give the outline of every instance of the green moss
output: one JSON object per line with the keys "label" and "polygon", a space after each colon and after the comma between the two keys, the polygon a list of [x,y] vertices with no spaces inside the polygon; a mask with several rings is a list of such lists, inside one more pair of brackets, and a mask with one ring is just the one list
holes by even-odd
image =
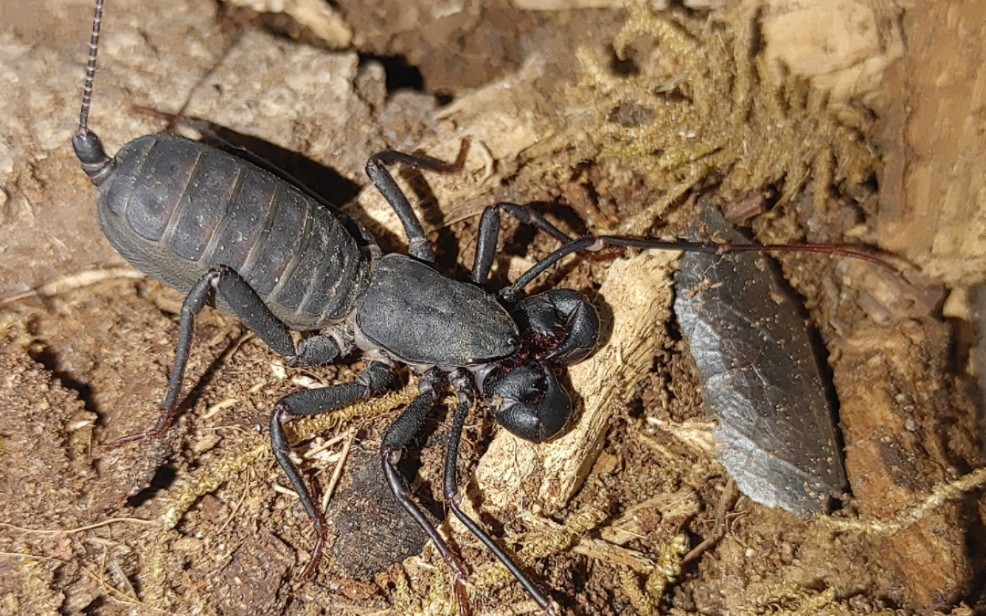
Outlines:
{"label": "green moss", "polygon": [[775,187],[783,204],[808,188],[818,208],[832,192],[853,195],[874,172],[875,155],[867,148],[863,134],[870,121],[866,113],[852,108],[830,109],[825,94],[810,88],[805,81],[789,76],[777,81],[759,50],[762,45],[756,13],[735,11],[711,21],[669,12],[655,13],[638,3],[629,9],[629,18],[612,45],[619,63],[582,48],[577,57],[583,68],[579,94],[594,105],[599,130],[594,139],[600,160],[615,159],[667,193],[667,197],[626,225],[628,231],[641,232],[671,202],[693,188],[716,183],[721,197],[728,200]]}

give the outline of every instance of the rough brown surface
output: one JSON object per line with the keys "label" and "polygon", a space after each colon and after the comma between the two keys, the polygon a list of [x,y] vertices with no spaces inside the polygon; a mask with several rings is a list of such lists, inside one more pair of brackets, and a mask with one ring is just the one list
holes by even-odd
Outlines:
{"label": "rough brown surface", "polygon": [[[872,98],[879,70],[903,52],[911,85],[938,69],[921,69],[925,49],[901,48],[900,27],[947,58],[952,39],[935,29],[964,22],[952,11],[944,17],[846,0],[829,13],[824,2],[765,8],[743,2],[714,12],[654,13],[646,9],[531,12],[504,2],[336,2],[323,14],[313,2],[293,2],[294,18],[253,13],[275,3],[237,3],[247,9],[194,0],[161,4],[119,0],[108,5],[91,124],[112,153],[130,138],[164,128],[161,118],[131,110],[132,104],[206,119],[343,205],[379,232],[388,249],[403,246],[392,214],[361,174],[368,155],[386,148],[415,149],[451,160],[464,137],[472,140],[464,173],[411,182],[410,192],[438,246],[440,267],[460,277],[473,258],[478,212],[497,199],[533,204],[565,229],[639,232],[687,230],[700,194],[724,203],[764,241],[857,241],[870,236],[870,215],[887,196],[874,191],[877,169],[901,154],[886,137],[880,159],[875,134],[904,134],[905,114],[875,115],[857,101]],[[0,5],[0,109],[0,463],[0,614],[273,614],[456,613],[451,576],[431,546],[415,556],[422,539],[376,476],[379,437],[414,388],[296,426],[296,452],[307,477],[329,494],[330,546],[313,582],[298,579],[312,549],[310,524],[270,453],[266,425],[275,401],[294,390],[352,379],[359,360],[327,368],[291,369],[232,318],[208,309],[199,320],[186,382],[186,412],[165,436],[114,449],[107,442],[152,426],[172,364],[181,296],[130,270],[103,238],[92,210],[95,194],[71,153],[91,7],[89,1],[62,2],[57,12],[17,0]],[[852,494],[834,515],[807,521],[753,504],[739,493],[716,460],[711,423],[702,413],[696,373],[670,311],[672,255],[642,255],[622,261],[571,259],[533,286],[571,286],[586,292],[608,317],[606,347],[570,375],[584,404],[577,425],[563,439],[534,447],[498,430],[479,408],[467,424],[460,471],[465,504],[566,611],[575,614],[680,613],[964,613],[983,608],[983,504],[975,407],[955,371],[953,331],[941,316],[941,297],[958,281],[980,282],[978,269],[939,281],[940,270],[887,272],[862,263],[801,254],[780,259],[786,278],[802,296],[828,355]],[[532,613],[537,607],[473,537],[452,522],[441,525],[470,568],[469,605],[478,614]],[[437,412],[420,456],[407,456],[416,494],[441,517],[441,463],[448,416]],[[502,284],[556,245],[509,222],[493,278]],[[833,24],[825,71],[799,72],[812,47],[788,29],[806,23]],[[948,142],[925,154],[946,165],[964,155],[964,142]],[[839,106],[774,63],[779,58],[818,87],[835,87]],[[394,89],[397,80],[402,63],[420,70],[417,87]],[[911,261],[920,264],[930,243],[907,244]],[[859,27],[839,29],[843,12]]]}
{"label": "rough brown surface", "polygon": [[904,56],[888,70],[886,90],[880,102],[885,122],[878,138],[881,145],[888,153],[880,177],[882,192],[875,227],[878,241],[884,246],[905,255],[942,280],[965,287],[981,284],[986,273],[986,256],[981,248],[986,229],[982,204],[986,195],[986,175],[982,170],[982,152],[986,145],[986,122],[981,103],[986,93],[986,21],[986,2],[978,1],[955,4],[925,3],[906,13],[901,23],[913,49],[924,49],[924,54]]}

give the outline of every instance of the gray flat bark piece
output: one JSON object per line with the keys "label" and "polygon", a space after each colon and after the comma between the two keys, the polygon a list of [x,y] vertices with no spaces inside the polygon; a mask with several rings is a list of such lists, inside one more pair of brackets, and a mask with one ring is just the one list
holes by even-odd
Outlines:
{"label": "gray flat bark piece", "polygon": [[[706,411],[720,422],[714,433],[722,462],[743,493],[758,503],[804,516],[826,512],[831,498],[844,491],[846,480],[833,415],[811,340],[811,330],[790,290],[786,288],[770,258],[761,254],[712,255],[692,253],[683,256],[676,280],[675,314],[700,372],[703,401]],[[709,232],[737,243],[747,241],[716,212],[708,208],[701,217]]]}

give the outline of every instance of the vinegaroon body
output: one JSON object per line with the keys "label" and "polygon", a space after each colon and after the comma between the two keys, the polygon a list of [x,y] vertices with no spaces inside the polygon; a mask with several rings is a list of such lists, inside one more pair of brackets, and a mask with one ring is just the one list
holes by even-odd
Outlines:
{"label": "vinegaroon body", "polygon": [[[381,447],[381,465],[395,497],[426,532],[455,576],[458,602],[464,610],[466,568],[410,495],[395,465],[448,383],[459,397],[446,454],[443,488],[446,505],[498,558],[542,608],[553,613],[554,603],[459,505],[456,471],[458,448],[466,416],[478,399],[507,430],[529,441],[542,442],[560,433],[573,413],[573,400],[561,383],[566,367],[591,355],[599,339],[599,317],[587,298],[574,290],[554,289],[524,297],[523,288],[566,255],[609,245],[711,252],[779,250],[814,250],[871,259],[867,254],[830,247],[741,245],[677,242],[610,236],[571,238],[538,213],[508,202],[487,207],[481,218],[476,255],[469,282],[455,281],[434,269],[434,253],[418,218],[386,167],[398,163],[440,172],[453,171],[462,161],[449,165],[388,150],[371,157],[365,170],[399,217],[409,240],[409,254],[383,254],[374,240],[358,223],[293,183],[230,152],[171,134],[146,135],[128,142],[112,159],[87,125],[104,0],[97,0],[88,58],[79,128],[72,143],[84,170],[99,189],[97,209],[103,232],[116,249],[137,268],[186,294],[181,313],[177,351],[159,422],[150,430],[118,440],[117,444],[162,434],[176,417],[196,316],[210,302],[241,319],[245,325],[292,366],[328,364],[358,349],[368,362],[354,382],[292,393],[276,403],[269,425],[274,456],[292,484],[315,528],[316,539],[304,578],[316,571],[326,538],[326,522],[292,459],[284,427],[291,419],[328,412],[377,395],[394,384],[395,368],[403,364],[418,376],[418,394],[386,431]],[[496,295],[483,289],[492,265],[503,212],[532,225],[561,241],[563,245]],[[289,330],[313,333],[295,344]]]}

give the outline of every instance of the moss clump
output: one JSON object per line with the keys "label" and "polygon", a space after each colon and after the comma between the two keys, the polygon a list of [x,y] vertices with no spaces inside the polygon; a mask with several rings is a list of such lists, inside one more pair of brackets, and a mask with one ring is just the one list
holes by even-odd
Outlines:
{"label": "moss clump", "polygon": [[615,159],[667,192],[667,196],[624,225],[627,231],[642,232],[667,204],[707,181],[718,182],[720,197],[731,200],[775,186],[783,204],[807,188],[819,209],[833,191],[854,196],[873,174],[876,160],[863,139],[871,118],[863,111],[848,107],[830,109],[826,95],[791,75],[777,79],[760,50],[762,45],[756,12],[733,11],[717,21],[665,12],[655,13],[639,3],[629,9],[629,18],[613,44],[617,62],[582,48],[577,55],[584,71],[580,88],[595,105],[600,131],[595,139],[600,159]]}

